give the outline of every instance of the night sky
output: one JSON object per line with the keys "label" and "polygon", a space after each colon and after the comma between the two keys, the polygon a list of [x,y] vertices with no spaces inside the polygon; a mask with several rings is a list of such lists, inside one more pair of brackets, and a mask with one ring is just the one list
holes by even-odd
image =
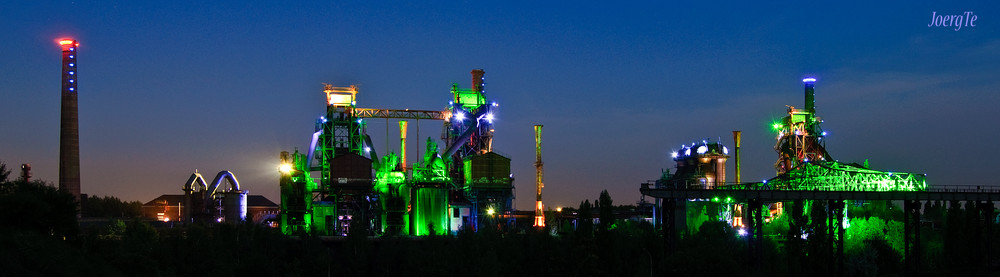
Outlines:
{"label": "night sky", "polygon": [[[322,83],[359,86],[358,107],[439,110],[447,106],[451,82],[470,88],[470,69],[486,70],[487,96],[499,103],[494,149],[512,159],[518,209],[531,210],[534,197],[534,148],[532,125],[544,124],[545,202],[547,206],[575,206],[607,189],[617,205],[637,202],[639,183],[658,178],[662,169],[673,167],[669,154],[683,145],[708,138],[732,146],[732,130],[743,130],[743,181],[757,181],[774,176],[775,138],[768,125],[785,114],[786,105],[803,106],[802,77],[816,76],[817,111],[829,133],[827,147],[834,159],[851,162],[868,160],[874,169],[927,173],[930,185],[995,185],[1000,132],[997,107],[1000,102],[1000,5],[995,1],[900,1],[893,3],[791,1],[779,4],[713,2],[706,4],[572,2],[568,5],[526,2],[404,3],[300,3],[305,1],[18,1],[0,4],[0,157],[12,169],[31,162],[35,179],[58,181],[60,86],[60,49],[55,39],[69,37],[79,39],[79,113],[82,192],[145,202],[163,194],[180,194],[182,184],[196,169],[211,179],[220,170],[233,170],[245,189],[278,202],[278,152],[307,149],[316,118],[325,112]],[[390,120],[386,150],[386,120],[372,119],[368,125],[379,154],[398,151],[398,123]],[[967,10],[977,16],[976,27],[928,27],[932,14],[963,14]],[[417,140],[413,121],[409,124],[411,142],[440,137],[441,122],[421,121]],[[411,143],[411,162],[423,144]]]}

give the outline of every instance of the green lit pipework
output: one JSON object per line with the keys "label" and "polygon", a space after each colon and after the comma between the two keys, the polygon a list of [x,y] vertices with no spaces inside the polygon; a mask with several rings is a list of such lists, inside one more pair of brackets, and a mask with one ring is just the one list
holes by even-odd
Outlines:
{"label": "green lit pipework", "polygon": [[[473,70],[473,89],[459,89],[455,84],[451,91],[454,97],[448,111],[444,112],[397,110],[356,109],[357,87],[338,88],[326,84],[327,113],[318,120],[310,150],[305,154],[282,155],[280,187],[282,194],[282,231],[286,234],[312,233],[322,235],[343,235],[357,227],[371,227],[371,233],[377,235],[417,235],[446,234],[456,228],[452,219],[460,209],[471,210],[471,221],[461,218],[461,224],[476,224],[482,219],[478,215],[480,210],[495,209],[505,215],[510,213],[513,179],[510,175],[509,159],[492,152],[493,114],[496,104],[488,104],[484,95],[483,70]],[[440,156],[436,144],[429,137],[425,158],[412,166],[412,176],[408,177],[401,157],[391,153],[380,160],[372,146],[371,139],[365,132],[364,116],[386,118],[444,119],[447,148]],[[317,171],[319,179],[315,182],[310,173]],[[405,134],[405,123],[400,122],[401,134]],[[405,138],[401,136],[401,144],[405,152]],[[449,201],[458,199],[455,207]]]}
{"label": "green lit pipework", "polygon": [[[807,78],[803,80],[805,87],[805,109],[798,109],[788,106],[788,115],[778,122],[773,123],[772,127],[777,134],[775,149],[779,157],[775,165],[777,176],[761,182],[724,185],[713,187],[690,187],[688,179],[699,178],[698,171],[683,171],[681,165],[690,164],[684,158],[691,155],[689,147],[682,146],[682,153],[674,152],[675,161],[679,161],[678,173],[671,174],[667,170],[656,184],[657,189],[702,189],[727,190],[796,190],[819,191],[862,191],[881,192],[904,191],[926,191],[928,187],[925,174],[872,170],[866,164],[844,163],[833,160],[825,148],[824,138],[828,134],[819,127],[823,121],[815,115],[815,78]],[[707,204],[701,202],[716,203],[720,205],[718,215],[720,219],[742,226],[744,222],[737,221],[739,215],[762,207],[746,207],[735,209],[737,204],[729,197],[722,199],[715,197],[707,201],[683,202],[676,207],[680,214],[685,214],[692,223],[690,229],[683,224],[678,225],[678,229],[696,230],[699,220],[703,221],[716,215],[712,213],[706,213]],[[734,131],[734,139],[739,146],[739,133]],[[841,218],[847,218],[845,213]]]}

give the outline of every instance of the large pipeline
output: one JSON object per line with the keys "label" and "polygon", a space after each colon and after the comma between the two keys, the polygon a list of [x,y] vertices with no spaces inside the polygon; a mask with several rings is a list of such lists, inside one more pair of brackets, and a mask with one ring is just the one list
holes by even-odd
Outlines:
{"label": "large pipeline", "polygon": [[318,144],[319,136],[323,133],[322,129],[321,129],[313,133],[311,140],[308,153],[307,154],[306,165],[306,169],[308,170],[312,170],[312,163],[317,144]]}
{"label": "large pipeline", "polygon": [[475,120],[475,125],[471,126],[457,139],[454,142],[444,153],[441,157],[449,157],[453,155],[463,144],[464,146],[464,141],[468,140],[474,132],[478,129],[478,125],[481,118],[490,111],[489,105],[483,105],[479,112],[472,116]]}
{"label": "large pipeline", "polygon": [[185,184],[183,188],[184,191],[195,191],[193,186],[197,184],[198,191],[206,191],[205,198],[206,201],[210,200],[211,198],[216,192],[223,179],[228,180],[231,185],[231,190],[237,191],[241,191],[238,181],[232,172],[228,171],[220,171],[211,184],[207,184],[203,177],[200,173],[193,173]]}
{"label": "large pipeline", "polygon": [[369,157],[373,164],[373,168],[380,168],[381,166],[381,162],[378,155],[374,148],[372,144],[371,138],[368,134],[364,134],[364,140],[365,146],[364,144],[365,150],[366,148],[369,153]]}
{"label": "large pipeline", "polygon": [[[213,203],[219,186],[224,180],[228,180],[231,186],[229,191],[222,192],[225,203],[223,206],[226,211],[227,216],[227,220],[232,221],[244,220],[246,213],[246,191],[241,190],[238,182],[234,174],[229,171],[221,171],[210,184],[206,184],[205,180],[201,174],[196,172],[192,174],[184,185],[183,189],[185,192],[185,219],[190,220],[193,215],[193,210],[211,207],[208,203]],[[200,203],[195,203],[196,200],[191,198],[195,196],[195,185],[200,195]],[[205,211],[198,211],[200,213]]]}

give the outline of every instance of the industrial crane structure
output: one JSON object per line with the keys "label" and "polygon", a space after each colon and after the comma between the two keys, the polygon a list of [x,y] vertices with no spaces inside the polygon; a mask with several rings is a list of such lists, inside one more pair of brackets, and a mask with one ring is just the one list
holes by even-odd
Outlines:
{"label": "industrial crane structure", "polygon": [[[427,235],[454,232],[461,228],[503,228],[512,218],[513,179],[510,173],[510,159],[492,151],[494,113],[499,105],[485,98],[484,70],[472,70],[472,89],[461,89],[454,83],[451,89],[453,97],[445,110],[373,109],[356,108],[357,86],[337,87],[325,85],[327,112],[317,120],[308,152],[281,153],[281,229],[286,234],[311,233],[325,235],[345,235],[353,230],[373,235]],[[438,152],[437,142],[428,137],[424,156],[417,163],[406,164],[407,121],[399,121],[401,150],[399,157],[392,152],[380,158],[367,132],[365,118],[442,120],[444,126],[441,139],[445,144],[444,151]]]}

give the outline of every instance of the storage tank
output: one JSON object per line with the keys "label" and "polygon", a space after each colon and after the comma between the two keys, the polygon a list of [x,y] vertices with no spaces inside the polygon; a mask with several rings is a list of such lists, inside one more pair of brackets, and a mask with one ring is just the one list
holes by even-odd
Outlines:
{"label": "storage tank", "polygon": [[223,217],[226,222],[240,222],[246,220],[247,208],[247,191],[241,190],[233,190],[231,191],[227,191],[222,193],[223,211]]}

